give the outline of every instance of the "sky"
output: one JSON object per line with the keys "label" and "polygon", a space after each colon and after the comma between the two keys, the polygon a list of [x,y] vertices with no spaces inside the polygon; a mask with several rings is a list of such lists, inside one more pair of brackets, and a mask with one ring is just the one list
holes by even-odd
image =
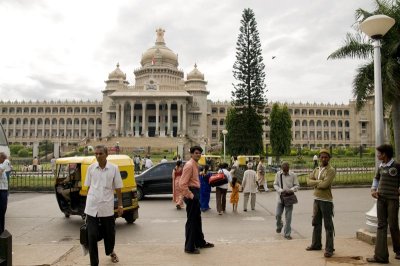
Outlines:
{"label": "sky", "polygon": [[186,75],[193,69],[195,63],[208,81],[209,99],[216,101],[230,100],[234,81],[232,71],[235,60],[236,44],[243,10],[250,7],[254,11],[262,47],[266,75],[265,82],[267,86],[266,98],[271,102],[348,103],[352,98],[352,81],[357,68],[363,61],[356,59],[327,60],[328,56],[343,44],[346,33],[354,32],[355,10],[359,8],[374,11],[374,0],[218,0],[171,0],[167,1],[145,0],[120,0],[116,1],[94,0],[0,0],[0,21],[2,36],[0,43],[0,100],[24,101],[35,100],[101,100],[106,78],[119,62],[122,71],[126,73],[130,85],[134,84],[134,70],[140,68],[141,55],[154,44],[156,37],[155,30],[160,27],[164,29],[166,46],[179,55],[179,67]]}

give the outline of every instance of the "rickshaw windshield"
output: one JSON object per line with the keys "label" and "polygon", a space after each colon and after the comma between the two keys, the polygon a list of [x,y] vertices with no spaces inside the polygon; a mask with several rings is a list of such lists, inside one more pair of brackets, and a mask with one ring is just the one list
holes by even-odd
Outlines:
{"label": "rickshaw windshield", "polygon": [[57,179],[66,179],[67,177],[76,176],[80,176],[80,172],[79,174],[80,169],[80,165],[76,164],[77,163],[74,163],[70,164],[61,164],[56,167],[58,167],[57,172]]}

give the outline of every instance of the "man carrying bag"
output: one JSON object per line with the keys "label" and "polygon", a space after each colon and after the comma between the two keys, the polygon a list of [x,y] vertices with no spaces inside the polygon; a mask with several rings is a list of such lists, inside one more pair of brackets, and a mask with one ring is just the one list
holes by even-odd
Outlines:
{"label": "man carrying bag", "polygon": [[289,240],[292,239],[291,234],[291,224],[293,208],[293,204],[297,203],[297,199],[294,192],[298,191],[299,185],[298,178],[293,172],[289,171],[289,162],[283,162],[281,166],[281,171],[278,171],[275,177],[274,184],[274,188],[277,192],[276,223],[276,232],[281,233],[283,227],[282,216],[284,209],[285,211],[285,218],[284,237]]}

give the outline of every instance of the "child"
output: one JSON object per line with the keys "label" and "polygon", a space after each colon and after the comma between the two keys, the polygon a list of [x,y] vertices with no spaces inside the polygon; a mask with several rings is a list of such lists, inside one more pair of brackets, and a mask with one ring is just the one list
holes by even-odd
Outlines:
{"label": "child", "polygon": [[232,203],[233,211],[233,212],[237,212],[237,208],[239,199],[239,192],[240,186],[238,182],[236,177],[233,177],[232,180],[231,184],[232,190],[230,198],[230,203]]}

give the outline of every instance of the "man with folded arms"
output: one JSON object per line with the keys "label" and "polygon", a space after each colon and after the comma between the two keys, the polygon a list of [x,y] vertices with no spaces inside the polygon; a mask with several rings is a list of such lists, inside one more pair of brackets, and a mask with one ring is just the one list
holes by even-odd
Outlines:
{"label": "man with folded arms", "polygon": [[326,240],[324,257],[332,257],[334,250],[334,239],[333,210],[333,199],[331,189],[332,183],[335,177],[336,173],[335,169],[329,164],[329,162],[331,155],[328,150],[322,149],[319,153],[320,166],[314,169],[307,181],[307,185],[314,187],[314,194],[313,215],[312,224],[313,226],[312,245],[306,248],[307,251],[316,250],[321,250],[322,248],[321,238],[322,232],[322,221],[323,219],[326,235]]}
{"label": "man with folded arms", "polygon": [[203,151],[200,146],[194,146],[190,148],[191,158],[184,166],[182,175],[180,181],[180,186],[185,203],[186,204],[187,220],[185,227],[185,247],[184,251],[189,254],[200,254],[199,248],[209,248],[214,247],[214,244],[206,242],[202,230],[202,225],[200,205],[200,189],[199,170],[198,161],[200,158]]}

